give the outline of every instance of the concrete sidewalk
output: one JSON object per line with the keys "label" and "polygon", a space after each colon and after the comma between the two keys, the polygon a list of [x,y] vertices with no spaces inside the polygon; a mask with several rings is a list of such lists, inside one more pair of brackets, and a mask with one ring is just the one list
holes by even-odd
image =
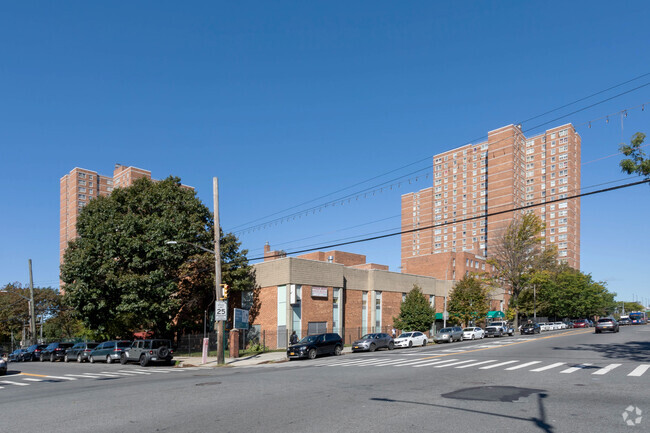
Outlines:
{"label": "concrete sidewalk", "polygon": [[[224,365],[217,364],[217,358],[213,356],[207,358],[207,362],[203,365],[201,357],[175,356],[174,359],[180,362],[180,367],[200,366],[203,367],[230,367],[247,366],[263,364],[280,363],[288,361],[286,351],[279,351],[277,352],[267,352],[254,355],[243,356],[238,358],[224,358]],[[351,353],[351,347],[344,347],[343,353]]]}

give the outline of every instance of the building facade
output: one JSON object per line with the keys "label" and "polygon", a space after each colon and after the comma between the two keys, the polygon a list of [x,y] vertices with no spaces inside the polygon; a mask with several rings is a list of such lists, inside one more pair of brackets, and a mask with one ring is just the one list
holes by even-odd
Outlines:
{"label": "building facade", "polygon": [[[546,225],[543,235],[543,244],[557,246],[560,260],[577,269],[580,267],[580,198],[568,199],[571,195],[580,194],[581,156],[581,138],[570,123],[547,130],[542,134],[526,138],[518,125],[510,125],[489,132],[487,142],[462,146],[433,156],[433,186],[416,192],[403,195],[401,207],[403,234],[401,238],[401,263],[403,272],[456,280],[466,273],[487,271],[485,260],[489,258],[495,241],[517,213],[534,211]],[[531,206],[527,209],[513,212],[512,209]]]}

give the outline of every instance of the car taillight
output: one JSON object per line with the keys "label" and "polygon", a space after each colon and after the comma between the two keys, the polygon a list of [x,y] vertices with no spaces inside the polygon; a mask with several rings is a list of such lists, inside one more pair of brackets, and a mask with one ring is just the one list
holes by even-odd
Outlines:
{"label": "car taillight", "polygon": [[148,352],[151,354],[153,354],[153,351],[151,350]]}

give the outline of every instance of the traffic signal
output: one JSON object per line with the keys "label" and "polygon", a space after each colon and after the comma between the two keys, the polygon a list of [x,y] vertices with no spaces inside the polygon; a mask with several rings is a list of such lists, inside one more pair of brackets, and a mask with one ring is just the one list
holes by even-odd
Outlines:
{"label": "traffic signal", "polygon": [[221,284],[222,294],[222,299],[226,299],[228,297],[228,293],[229,287],[227,284]]}

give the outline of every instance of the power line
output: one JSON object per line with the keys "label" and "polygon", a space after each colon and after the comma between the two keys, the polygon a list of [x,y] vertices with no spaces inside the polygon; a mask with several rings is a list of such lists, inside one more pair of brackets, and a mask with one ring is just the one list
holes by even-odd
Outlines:
{"label": "power line", "polygon": [[[558,199],[550,200],[535,204],[527,205],[501,211],[494,212],[466,218],[455,221],[440,223],[408,230],[404,230],[387,234],[351,241],[332,244],[319,246],[320,247],[293,251],[283,253],[287,255],[292,254],[297,254],[347,245],[382,239],[399,235],[411,233],[471,221],[513,212],[517,211],[524,210],[559,202],[612,191],[639,185],[650,182],[650,178],[640,181],[626,184],[584,193]],[[261,260],[266,258],[279,257],[283,257],[281,254],[272,256],[251,258],[249,261]]]}

